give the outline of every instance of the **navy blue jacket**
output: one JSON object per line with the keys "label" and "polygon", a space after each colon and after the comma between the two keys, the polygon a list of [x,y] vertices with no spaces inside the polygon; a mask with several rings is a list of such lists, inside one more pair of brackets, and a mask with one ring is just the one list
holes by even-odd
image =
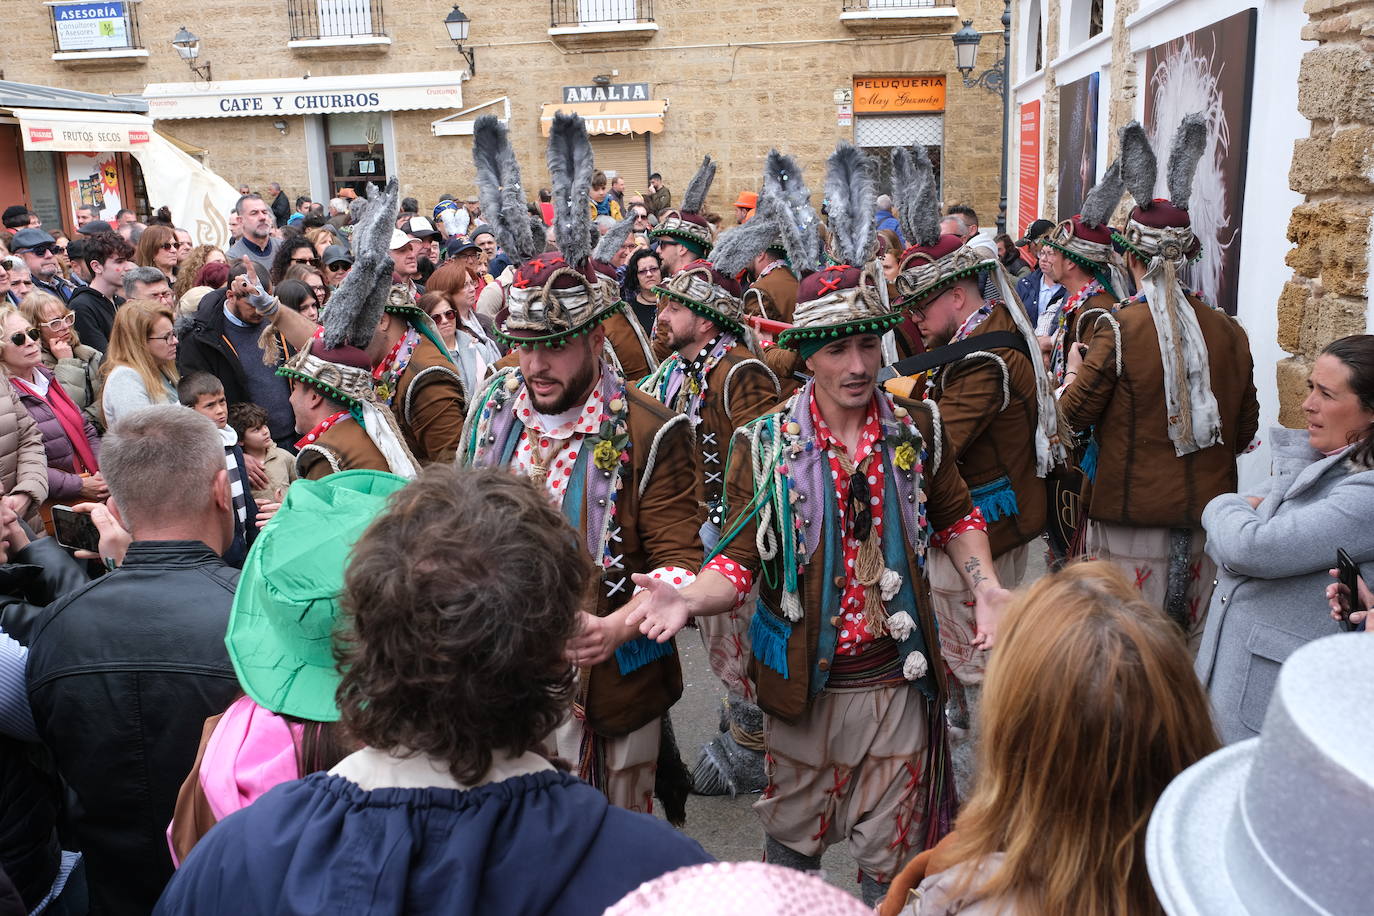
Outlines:
{"label": "navy blue jacket", "polygon": [[158,902],[155,914],[234,914],[403,913],[410,914],[548,914],[552,916],[596,916],[645,881],[681,867],[712,861],[698,843],[651,816],[611,807],[600,792],[564,772],[548,771],[515,777],[469,790],[384,788],[368,791],[343,778],[321,772],[275,787],[251,805],[221,820],[193,849]]}
{"label": "navy blue jacket", "polygon": [[[1039,306],[1039,291],[1042,280],[1043,274],[1040,268],[1036,268],[1016,281],[1015,292],[1022,303],[1033,328],[1038,320]],[[1051,302],[1064,298],[1066,292],[1061,284],[1051,298]]]}
{"label": "navy blue jacket", "polygon": [[901,231],[899,221],[892,211],[888,210],[878,210],[875,214],[875,229],[880,230],[887,229],[897,233],[898,237],[906,244]]}

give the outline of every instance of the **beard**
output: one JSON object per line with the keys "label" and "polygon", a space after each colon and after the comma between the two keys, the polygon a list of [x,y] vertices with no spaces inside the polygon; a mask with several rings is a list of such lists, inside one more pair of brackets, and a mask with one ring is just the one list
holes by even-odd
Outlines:
{"label": "beard", "polygon": [[537,381],[555,383],[552,394],[545,400],[528,386],[529,379],[527,378],[527,387],[532,405],[539,413],[551,416],[560,414],[579,404],[586,399],[598,374],[599,363],[597,359],[588,358],[571,378],[564,380],[545,375],[534,376]]}
{"label": "beard", "polygon": [[927,350],[932,350],[949,344],[958,330],[958,323],[952,319],[946,327],[939,329],[932,329],[929,335],[925,337],[924,342]]}

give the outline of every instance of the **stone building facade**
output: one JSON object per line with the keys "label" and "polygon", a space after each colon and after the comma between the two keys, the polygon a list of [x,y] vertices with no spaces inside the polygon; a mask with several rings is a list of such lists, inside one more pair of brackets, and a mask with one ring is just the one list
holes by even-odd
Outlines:
{"label": "stone building facade", "polygon": [[[470,125],[482,113],[506,117],[530,189],[547,183],[540,121],[563,103],[565,87],[646,94],[651,105],[578,103],[578,109],[607,132],[593,138],[599,161],[624,171],[630,191],[641,190],[650,171],[662,172],[668,187],[679,194],[705,153],[718,158],[721,167],[708,205],[733,222],[731,203],[739,191],[756,189],[766,152],[775,146],[799,157],[818,203],[824,160],[840,137],[885,147],[900,142],[923,142],[938,150],[946,202],[972,204],[991,226],[998,201],[1000,103],[995,95],[965,86],[955,68],[951,36],[965,17],[986,34],[979,69],[1000,54],[1002,3],[993,0],[857,0],[829,0],[799,4],[670,4],[648,0],[513,0],[500,6],[468,7],[476,72],[471,74],[445,31],[446,0],[283,0],[277,3],[207,2],[191,5],[122,2],[137,20],[137,46],[115,51],[64,51],[58,47],[51,5],[36,0],[9,3],[4,80],[144,97],[158,129],[203,152],[204,163],[232,184],[260,189],[278,180],[288,192],[320,199],[337,191],[341,174],[363,181],[390,172],[427,209],[441,193],[472,194]],[[853,111],[850,93],[865,79],[945,82],[940,97],[887,89],[870,100],[887,111]],[[195,78],[170,42],[183,25],[200,38],[199,64],[209,61],[211,81]]]}
{"label": "stone building facade", "polygon": [[1318,44],[1302,57],[1298,91],[1299,112],[1311,122],[1310,134],[1295,143],[1288,177],[1291,188],[1305,197],[1287,222],[1288,239],[1294,246],[1285,259],[1293,274],[1278,299],[1278,343],[1290,355],[1278,363],[1280,419],[1287,426],[1303,426],[1301,406],[1312,361],[1323,346],[1337,337],[1370,331],[1369,264],[1374,238],[1370,227],[1374,211],[1374,7],[1361,0],[1306,0],[1305,9],[1310,19],[1301,36]]}

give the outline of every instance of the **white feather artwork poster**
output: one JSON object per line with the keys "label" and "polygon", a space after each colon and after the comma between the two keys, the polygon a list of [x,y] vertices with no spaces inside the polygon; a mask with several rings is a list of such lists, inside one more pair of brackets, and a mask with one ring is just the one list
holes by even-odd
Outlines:
{"label": "white feather artwork poster", "polygon": [[[1252,8],[1147,50],[1142,83],[1145,96],[1144,122],[1153,147],[1163,164],[1183,116],[1201,111],[1207,123],[1207,143],[1194,179],[1189,210],[1191,224],[1202,246],[1202,255],[1187,271],[1184,281],[1208,302],[1235,316],[1237,309],[1237,277],[1241,247],[1256,30],[1256,10]],[[1157,197],[1167,197],[1166,169],[1160,168],[1155,191]]]}

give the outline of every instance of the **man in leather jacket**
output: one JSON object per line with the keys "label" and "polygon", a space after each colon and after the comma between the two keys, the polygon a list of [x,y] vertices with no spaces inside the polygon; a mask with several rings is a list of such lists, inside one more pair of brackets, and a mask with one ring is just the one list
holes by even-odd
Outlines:
{"label": "man in leather jacket", "polygon": [[147,913],[173,872],[165,835],[181,781],[192,766],[205,718],[223,712],[239,690],[225,647],[224,634],[238,576],[220,557],[233,538],[232,503],[218,430],[209,419],[178,406],[157,406],[133,412],[114,426],[102,443],[102,470],[110,487],[112,508],[133,537],[120,568],[58,599],[32,629],[28,670],[28,695],[38,733],[51,752],[71,799],[59,828],[64,842],[84,852],[93,913]]}

